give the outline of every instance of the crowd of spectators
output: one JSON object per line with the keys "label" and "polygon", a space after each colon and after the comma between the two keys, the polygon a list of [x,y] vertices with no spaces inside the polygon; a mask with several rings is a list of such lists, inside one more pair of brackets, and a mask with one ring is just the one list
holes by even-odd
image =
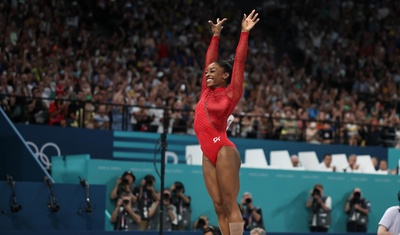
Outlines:
{"label": "crowd of spectators", "polygon": [[[55,0],[9,0],[0,2],[0,102],[3,109],[13,122],[118,130],[163,131],[164,110],[168,110],[168,132],[192,134],[193,110],[199,95],[205,51],[211,37],[206,21],[220,17],[228,18],[222,34],[224,41],[220,46],[221,58],[233,57],[238,38],[237,30],[243,13],[239,1],[139,0],[85,0],[77,1]],[[321,1],[269,0],[255,3],[254,7],[260,12],[261,22],[250,39],[246,66],[243,98],[234,111],[235,119],[229,130],[230,135],[251,138],[267,138],[317,143],[382,146],[397,146],[399,124],[398,87],[400,80],[400,21],[397,16],[400,12],[400,2],[387,0],[367,1],[337,0]]]}

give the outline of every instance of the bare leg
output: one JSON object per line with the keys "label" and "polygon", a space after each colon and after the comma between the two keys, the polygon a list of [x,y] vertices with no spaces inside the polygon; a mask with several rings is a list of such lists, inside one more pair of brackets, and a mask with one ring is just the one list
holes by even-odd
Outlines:
{"label": "bare leg", "polygon": [[[225,146],[220,149],[218,156],[216,167],[203,155],[203,172],[206,188],[213,202],[215,211],[217,215],[220,228],[223,235],[231,235],[229,227],[236,229],[241,226],[243,226],[243,221],[241,213],[237,203],[237,199],[240,187],[239,177],[239,173],[241,161],[239,154],[236,148],[229,146]],[[240,231],[235,234],[242,234]],[[235,224],[240,223],[242,224]]]}
{"label": "bare leg", "polygon": [[203,155],[203,161],[202,165],[204,178],[206,187],[209,194],[213,202],[214,207],[218,220],[218,221],[222,234],[227,235],[229,230],[227,223],[225,226],[225,219],[223,207],[222,197],[221,195],[219,183],[216,172],[216,168],[210,161],[210,160]]}
{"label": "bare leg", "polygon": [[230,231],[230,235],[243,233],[243,219],[239,208],[237,203],[237,199],[240,187],[239,173],[240,167],[241,162],[239,154],[236,148],[229,146],[225,146],[220,149],[216,166],[216,172],[218,181],[224,183],[220,183],[220,190],[222,198],[223,206],[225,217],[225,224],[229,228],[237,230],[235,231]]}

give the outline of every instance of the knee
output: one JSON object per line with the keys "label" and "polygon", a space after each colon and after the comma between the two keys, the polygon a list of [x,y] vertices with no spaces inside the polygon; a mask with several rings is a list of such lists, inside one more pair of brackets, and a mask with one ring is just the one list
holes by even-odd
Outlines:
{"label": "knee", "polygon": [[215,211],[218,216],[225,214],[224,204],[219,202],[213,202]]}
{"label": "knee", "polygon": [[226,215],[231,215],[233,211],[237,208],[238,208],[237,202],[235,201],[228,201],[223,203],[223,209],[224,213],[228,214]]}

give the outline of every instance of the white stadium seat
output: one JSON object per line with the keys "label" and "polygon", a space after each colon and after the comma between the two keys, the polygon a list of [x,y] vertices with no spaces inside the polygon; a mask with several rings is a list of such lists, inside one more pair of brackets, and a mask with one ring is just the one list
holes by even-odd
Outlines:
{"label": "white stadium seat", "polygon": [[202,165],[202,155],[203,155],[200,145],[187,145],[186,148],[185,158],[186,160],[186,164],[191,165]]}
{"label": "white stadium seat", "polygon": [[245,152],[245,160],[243,164],[242,163],[242,167],[247,168],[259,168],[264,169],[269,167],[267,161],[264,151],[262,148],[258,148],[260,149],[246,149]]}
{"label": "white stadium seat", "polygon": [[344,169],[348,167],[348,160],[346,154],[332,154],[332,160],[331,165],[336,167],[336,172],[344,172]]}
{"label": "white stadium seat", "polygon": [[270,151],[270,165],[275,168],[280,169],[293,169],[293,166],[290,157],[289,152],[286,150],[279,150],[274,151]]}
{"label": "white stadium seat", "polygon": [[317,155],[315,151],[304,151],[298,153],[299,160],[302,166],[307,170],[318,170],[320,169],[319,165],[320,163]]}

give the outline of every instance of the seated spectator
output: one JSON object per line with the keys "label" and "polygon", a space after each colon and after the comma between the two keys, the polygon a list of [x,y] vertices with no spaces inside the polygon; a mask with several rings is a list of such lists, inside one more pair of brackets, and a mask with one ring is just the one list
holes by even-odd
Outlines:
{"label": "seated spectator", "polygon": [[356,160],[357,158],[355,154],[351,154],[350,156],[349,154],[348,161],[348,165],[349,163],[348,167],[345,168],[344,171],[345,172],[351,173],[356,172],[362,172],[362,170],[358,164],[357,165]]}
{"label": "seated spectator", "polygon": [[330,163],[332,163],[332,158],[331,154],[325,154],[323,160],[319,165],[319,168],[322,170],[326,170],[334,172],[336,171],[336,166],[334,166]]}
{"label": "seated spectator", "polygon": [[382,173],[395,175],[397,174],[397,170],[396,168],[392,170],[391,171],[388,167],[387,161],[383,159],[379,161],[379,170],[378,168],[377,172],[381,172]]}
{"label": "seated spectator", "polygon": [[68,109],[68,102],[64,101],[64,91],[62,87],[57,87],[57,89],[55,93],[55,100],[50,103],[48,111],[50,119],[49,121],[49,125],[66,126],[65,117],[67,113]]}
{"label": "seated spectator", "polygon": [[141,95],[137,99],[136,105],[138,106],[133,107],[131,114],[132,114],[132,122],[131,120],[132,125],[132,129],[135,131],[147,131],[149,128],[151,122],[153,121],[154,117],[149,110],[149,108],[146,108],[146,97]]}
{"label": "seated spectator", "polygon": [[328,122],[324,123],[323,122],[322,129],[319,130],[318,135],[319,133],[319,138],[321,142],[321,143],[326,144],[332,144],[334,140],[334,133],[331,127],[330,123],[326,123]]}
{"label": "seated spectator", "polygon": [[298,156],[296,155],[291,155],[290,157],[292,165],[294,168],[301,167],[302,167],[302,165],[300,161],[299,160]]}
{"label": "seated spectator", "polygon": [[266,235],[266,231],[264,229],[260,228],[255,228],[250,231],[250,235]]}
{"label": "seated spectator", "polygon": [[109,125],[110,119],[107,113],[107,106],[105,105],[99,105],[97,112],[95,113],[94,120],[94,125],[95,129],[108,130],[109,130]]}
{"label": "seated spectator", "polygon": [[386,174],[390,174],[390,170],[388,168],[387,161],[383,159],[379,161],[379,167],[377,171],[377,172],[381,172]]}
{"label": "seated spectator", "polygon": [[42,98],[40,97],[39,88],[35,87],[31,89],[32,95],[32,99],[28,101],[28,122],[31,124],[43,124],[48,123],[48,112],[44,103],[43,102]]}
{"label": "seated spectator", "polygon": [[306,129],[306,141],[309,143],[315,144],[319,144],[321,143],[320,140],[319,130],[316,127],[316,122],[310,122]]}

